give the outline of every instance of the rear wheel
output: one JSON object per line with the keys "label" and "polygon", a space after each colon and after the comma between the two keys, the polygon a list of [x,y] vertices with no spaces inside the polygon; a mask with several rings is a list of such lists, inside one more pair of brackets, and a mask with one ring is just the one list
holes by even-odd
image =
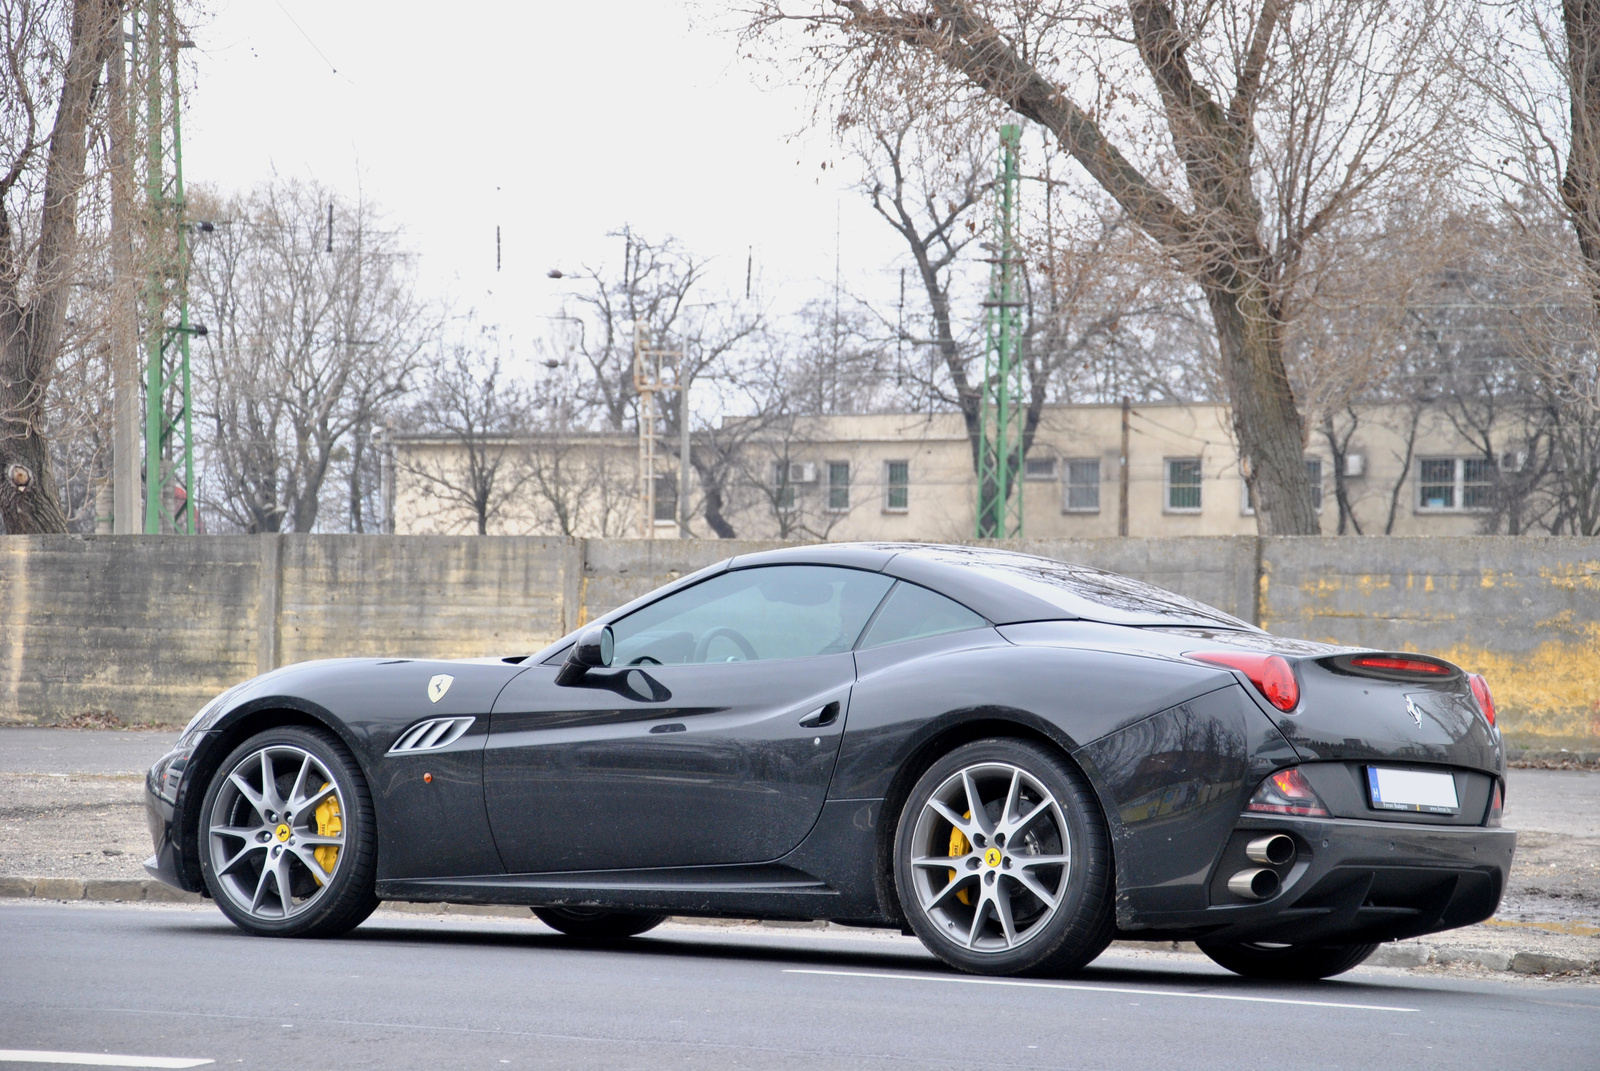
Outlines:
{"label": "rear wheel", "polygon": [[547,907],[532,908],[533,913],[545,924],[569,936],[593,940],[619,940],[639,935],[661,924],[667,917],[663,915],[607,911],[602,909]]}
{"label": "rear wheel", "polygon": [[1082,968],[1099,955],[1111,940],[1114,925],[1109,838],[1096,796],[1080,772],[1064,758],[1038,746],[1017,740],[987,739],[958,748],[934,764],[913,787],[896,831],[895,879],[902,910],[913,931],[934,954],[958,969],[983,974],[1066,974]]}
{"label": "rear wheel", "polygon": [[200,860],[203,878],[218,907],[241,929],[260,936],[319,937],[340,935],[360,924],[379,904],[375,895],[376,829],[370,793],[356,763],[338,739],[325,731],[289,726],[264,731],[243,743],[225,759],[208,787],[201,809]]}
{"label": "rear wheel", "polygon": [[1322,979],[1346,972],[1366,960],[1377,949],[1377,944],[1274,944],[1254,942],[1202,942],[1198,945],[1204,953],[1219,965],[1242,976],[1259,979],[1308,981]]}

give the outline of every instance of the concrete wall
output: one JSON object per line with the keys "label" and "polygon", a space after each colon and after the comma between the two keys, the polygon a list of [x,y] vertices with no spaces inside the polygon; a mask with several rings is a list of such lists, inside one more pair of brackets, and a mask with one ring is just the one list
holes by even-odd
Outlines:
{"label": "concrete wall", "polygon": [[1512,736],[1600,738],[1600,538],[1450,537],[1371,538],[1303,537],[1262,540],[1259,624],[1280,634],[1395,650],[1431,652],[1487,676],[1503,714],[1502,724]]}
{"label": "concrete wall", "polygon": [[[661,584],[734,554],[778,546],[774,541],[576,540],[536,537],[208,536],[204,537],[8,537],[0,540],[0,723],[48,723],[107,710],[129,722],[180,723],[220,689],[277,665],[313,658],[373,654],[460,657],[528,651]],[[1441,655],[1490,676],[1508,732],[1529,737],[1600,738],[1600,540],[1526,537],[1263,539],[1237,536],[1148,539],[1029,540],[1006,546],[1121,572],[1186,594],[1281,634]]]}

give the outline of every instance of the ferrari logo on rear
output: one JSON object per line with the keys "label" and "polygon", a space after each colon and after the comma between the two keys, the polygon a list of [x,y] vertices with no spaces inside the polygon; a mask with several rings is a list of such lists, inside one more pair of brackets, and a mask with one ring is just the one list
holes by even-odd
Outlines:
{"label": "ferrari logo on rear", "polygon": [[453,676],[446,674],[439,674],[432,677],[428,683],[427,692],[430,702],[435,703],[439,702],[448,691],[454,680]]}
{"label": "ferrari logo on rear", "polygon": [[1406,710],[1418,727],[1420,727],[1422,718],[1419,710],[1418,710],[1412,697],[1408,695],[1406,697]]}

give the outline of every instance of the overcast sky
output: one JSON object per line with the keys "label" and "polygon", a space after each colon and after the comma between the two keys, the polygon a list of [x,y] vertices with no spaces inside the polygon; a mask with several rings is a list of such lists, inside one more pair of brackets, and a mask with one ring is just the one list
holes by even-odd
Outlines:
{"label": "overcast sky", "polygon": [[[416,253],[423,287],[497,324],[523,358],[558,306],[564,284],[547,279],[548,269],[621,262],[621,242],[605,236],[626,223],[647,236],[675,235],[701,256],[714,257],[722,285],[743,294],[747,250],[752,247],[762,297],[781,312],[832,286],[837,218],[846,281],[885,293],[898,239],[848,186],[853,174],[830,165],[838,155],[826,132],[809,132],[808,97],[767,68],[740,59],[736,40],[680,0],[608,0],[586,3],[391,0],[381,5],[351,0],[211,0],[211,15],[194,29],[194,86],[184,104],[185,180],[226,189],[245,189],[274,173],[317,178],[351,196],[360,189],[404,228]],[[495,226],[502,228],[502,271],[495,271]]]}

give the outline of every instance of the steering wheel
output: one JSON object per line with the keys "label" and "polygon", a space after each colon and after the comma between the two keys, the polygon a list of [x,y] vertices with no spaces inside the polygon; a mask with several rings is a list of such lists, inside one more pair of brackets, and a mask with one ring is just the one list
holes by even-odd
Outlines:
{"label": "steering wheel", "polygon": [[712,642],[720,637],[726,637],[739,647],[746,660],[753,661],[759,657],[752,644],[739,631],[727,626],[718,626],[710,629],[700,637],[695,647],[694,662],[698,664],[705,662]]}
{"label": "steering wheel", "polygon": [[650,665],[663,665],[661,661],[652,655],[644,654],[634,659],[628,663],[629,666]]}

